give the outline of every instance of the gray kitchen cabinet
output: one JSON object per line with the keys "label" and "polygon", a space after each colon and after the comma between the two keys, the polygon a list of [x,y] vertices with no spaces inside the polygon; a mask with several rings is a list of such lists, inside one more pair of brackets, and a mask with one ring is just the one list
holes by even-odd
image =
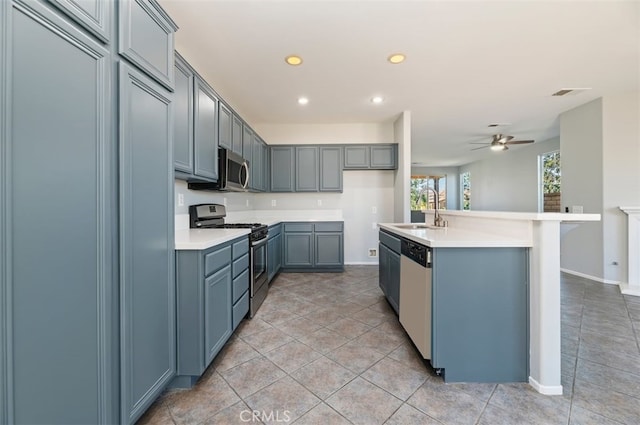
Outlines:
{"label": "gray kitchen cabinet", "polygon": [[528,248],[437,248],[432,250],[432,366],[442,370],[445,382],[526,382],[529,376],[528,309]]}
{"label": "gray kitchen cabinet", "polygon": [[232,113],[230,109],[223,103],[219,101],[219,122],[218,127],[219,131],[218,136],[218,143],[219,147],[223,147],[232,150],[233,146],[232,135]]}
{"label": "gray kitchen cabinet", "polygon": [[174,34],[178,27],[155,0],[120,0],[119,5],[119,28],[120,34],[118,48],[120,54],[168,89],[173,90],[174,82]]}
{"label": "gray kitchen cabinet", "polygon": [[173,253],[174,240],[173,191],[173,123],[172,96],[154,81],[123,62],[120,62],[119,118],[121,163],[120,170],[120,279],[121,423],[133,423],[150,405],[172,379],[176,372],[175,283]]}
{"label": "gray kitchen cabinet", "polygon": [[295,154],[293,146],[271,146],[270,151],[270,165],[271,169],[270,178],[270,192],[293,192],[294,188],[294,168]]}
{"label": "gray kitchen cabinet", "polygon": [[238,155],[242,156],[242,147],[243,127],[243,123],[241,119],[235,114],[233,114],[232,127],[232,148],[231,146],[232,151]]}
{"label": "gray kitchen cabinet", "polygon": [[249,241],[247,236],[243,236],[205,250],[178,250],[175,255],[177,288],[177,374],[170,386],[182,388],[193,386],[230,337],[233,331],[248,312],[249,286]]}
{"label": "gray kitchen cabinet", "polygon": [[273,226],[269,227],[268,231],[267,252],[268,259],[267,260],[267,269],[268,281],[270,282],[280,270],[282,266],[282,252],[283,248],[282,239],[282,224],[278,224]]}
{"label": "gray kitchen cabinet", "polygon": [[319,191],[324,192],[342,192],[343,188],[342,155],[343,157],[342,147],[336,146],[337,147],[321,146],[319,148],[319,157],[320,162],[319,167]]}
{"label": "gray kitchen cabinet", "polygon": [[86,0],[81,2],[70,0],[48,0],[69,16],[93,35],[102,42],[108,44],[112,39],[111,21],[113,9],[108,1],[96,0]]}
{"label": "gray kitchen cabinet", "polygon": [[315,146],[295,146],[295,188],[296,192],[317,192],[319,189],[319,171],[318,148]]}
{"label": "gray kitchen cabinet", "polygon": [[399,312],[400,292],[400,260],[401,250],[400,239],[388,233],[381,230],[379,233],[379,285],[389,303],[398,315]]}
{"label": "gray kitchen cabinet", "polygon": [[194,174],[196,179],[206,181],[217,181],[218,177],[218,105],[219,101],[215,94],[205,81],[200,78],[195,78],[194,141]]}
{"label": "gray kitchen cabinet", "polygon": [[371,145],[348,145],[344,146],[344,169],[397,169],[397,144],[375,144]]}
{"label": "gray kitchen cabinet", "polygon": [[243,123],[242,136],[242,155],[245,160],[249,161],[250,181],[252,177],[251,175],[252,165],[252,142],[254,135],[252,129],[245,123]]}
{"label": "gray kitchen cabinet", "polygon": [[176,52],[175,61],[174,118],[174,168],[177,173],[184,173],[186,177],[193,175],[193,164],[194,158],[193,151],[194,139],[193,141],[194,113],[194,71],[180,55]]}
{"label": "gray kitchen cabinet", "polygon": [[261,191],[263,186],[263,180],[264,176],[263,171],[263,153],[260,140],[254,132],[253,134],[251,145],[251,152],[252,150],[251,159],[250,176],[249,187],[254,191]]}
{"label": "gray kitchen cabinet", "polygon": [[289,271],[337,271],[342,270],[344,265],[343,222],[318,222],[314,223],[300,222],[285,222],[283,226],[284,256],[281,269]]}
{"label": "gray kitchen cabinet", "polygon": [[117,148],[114,139],[113,70],[110,54],[102,44],[42,3],[1,1],[0,6],[0,57],[4,58],[0,71],[0,119],[2,129],[0,136],[0,240],[0,424],[62,423],[119,423],[118,404],[118,304],[117,241],[117,205],[112,198],[117,189]]}
{"label": "gray kitchen cabinet", "polygon": [[262,167],[262,178],[260,190],[264,192],[268,191],[269,189],[270,170],[269,149],[266,143],[260,138],[261,157]]}

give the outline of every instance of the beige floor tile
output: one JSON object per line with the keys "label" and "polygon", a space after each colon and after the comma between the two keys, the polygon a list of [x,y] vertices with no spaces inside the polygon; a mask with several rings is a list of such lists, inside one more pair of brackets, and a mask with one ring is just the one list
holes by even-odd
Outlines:
{"label": "beige floor tile", "polygon": [[276,328],[272,327],[261,332],[247,336],[243,336],[242,339],[257,351],[263,354],[287,343],[293,340],[293,338],[280,330]]}
{"label": "beige floor tile", "polygon": [[287,374],[279,368],[271,361],[263,357],[258,357],[233,368],[219,373],[239,395],[244,398],[280,379]]}
{"label": "beige floor tile", "polygon": [[219,412],[203,421],[201,425],[236,425],[245,423],[252,424],[260,424],[259,419],[253,421],[253,412],[245,402],[241,401]]}
{"label": "beige floor tile", "polygon": [[326,354],[327,357],[335,361],[355,373],[360,374],[384,357],[384,354],[364,346],[354,341],[352,341]]}
{"label": "beige floor tile", "polygon": [[441,423],[432,418],[431,418],[422,412],[405,403],[393,414],[389,420],[385,422],[385,425],[441,425]]}
{"label": "beige floor tile", "polygon": [[325,357],[322,357],[290,374],[293,378],[322,399],[326,399],[330,395],[341,388],[357,376],[357,375],[339,364]]}
{"label": "beige floor tile", "polygon": [[271,325],[256,317],[250,319],[246,319],[242,321],[236,330],[235,335],[242,337],[246,337],[250,335],[258,333],[272,328],[272,325]]}
{"label": "beige floor tile", "polygon": [[275,326],[285,333],[295,338],[299,338],[312,333],[323,327],[319,324],[305,317],[300,317],[295,319],[284,322],[279,323]]}
{"label": "beige floor tile", "polygon": [[380,352],[386,355],[397,349],[400,345],[406,342],[406,338],[402,335],[393,334],[375,329],[374,329],[357,338],[355,341],[363,346]]}
{"label": "beige floor tile", "polygon": [[348,339],[336,332],[326,328],[322,328],[312,333],[301,337],[300,336],[300,341],[305,343],[315,350],[322,353],[326,353],[343,345],[349,341]]}
{"label": "beige floor tile", "polygon": [[295,425],[350,425],[351,423],[330,407],[326,403],[321,403],[312,409],[304,415],[295,421]]}
{"label": "beige floor tile", "polygon": [[326,326],[333,323],[341,318],[341,316],[336,314],[336,312],[330,307],[324,307],[319,309],[304,316],[303,317],[311,321],[320,326]]}
{"label": "beige floor tile", "polygon": [[424,383],[407,401],[408,404],[423,412],[429,416],[446,424],[475,424],[484,409],[486,402],[480,400],[460,390],[451,387],[445,384],[438,378],[431,378]]}
{"label": "beige floor tile", "polygon": [[402,405],[402,401],[376,386],[361,378],[356,378],[326,400],[327,404],[343,416],[355,424],[369,425],[382,424]]}
{"label": "beige floor tile", "polygon": [[621,422],[614,421],[601,415],[596,412],[589,411],[579,407],[574,406],[571,410],[571,415],[569,425],[620,425]]}
{"label": "beige floor tile", "polygon": [[385,320],[385,316],[381,312],[368,308],[367,308],[360,311],[349,316],[350,317],[357,320],[362,322],[370,326],[374,327],[380,324]]}
{"label": "beige floor tile", "polygon": [[403,401],[408,399],[430,376],[426,371],[420,371],[408,368],[398,361],[388,358],[384,358],[360,375],[360,376],[392,394]]}
{"label": "beige floor tile", "polygon": [[363,323],[359,321],[346,317],[345,317],[327,326],[327,328],[336,332],[349,339],[353,339],[372,329],[370,326]]}
{"label": "beige floor tile", "polygon": [[636,398],[601,387],[589,383],[576,378],[574,386],[573,408],[577,407],[597,413],[607,418],[627,424],[640,424],[640,404]]}
{"label": "beige floor tile", "polygon": [[262,421],[265,423],[292,422],[310,410],[322,401],[290,377],[288,376],[276,382],[255,393],[246,399],[246,403],[250,406],[252,410],[263,413]]}
{"label": "beige floor tile", "polygon": [[419,351],[411,343],[407,342],[402,344],[387,356],[393,359],[399,361],[407,367],[421,371],[425,370],[432,376],[436,375],[428,360],[423,359]]}
{"label": "beige floor tile", "polygon": [[227,370],[240,364],[257,357],[260,357],[260,353],[258,352],[240,338],[235,338],[232,340],[228,341],[223,349],[214,360],[213,364],[216,370],[221,371]]}
{"label": "beige floor tile", "polygon": [[140,425],[173,425],[175,424],[172,418],[169,410],[167,405],[163,402],[156,401],[135,424]]}
{"label": "beige floor tile", "polygon": [[323,355],[308,346],[298,341],[292,341],[265,354],[266,357],[279,367],[289,374],[303,366],[317,359]]}
{"label": "beige floor tile", "polygon": [[499,384],[491,397],[489,403],[502,409],[508,412],[514,412],[525,418],[543,423],[564,421],[568,421],[570,407],[570,403],[565,397],[554,397],[540,394],[533,389],[530,385],[523,383],[512,383],[510,384]]}

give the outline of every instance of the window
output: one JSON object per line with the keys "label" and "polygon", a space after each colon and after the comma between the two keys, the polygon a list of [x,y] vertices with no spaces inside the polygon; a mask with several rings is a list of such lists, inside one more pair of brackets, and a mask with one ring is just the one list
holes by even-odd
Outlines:
{"label": "window", "polygon": [[539,156],[539,179],[540,183],[539,198],[539,210],[546,212],[561,212],[561,179],[560,154],[559,150],[554,152],[547,153]]}
{"label": "window", "polygon": [[433,191],[425,190],[428,188],[434,189],[438,193],[439,205],[439,209],[446,209],[446,176],[416,175],[411,176],[411,210],[415,211],[419,211],[423,209],[435,209],[435,199]]}
{"label": "window", "polygon": [[462,205],[462,210],[470,210],[470,193],[471,189],[470,184],[470,172],[468,171],[460,174],[460,182],[461,182],[460,186]]}

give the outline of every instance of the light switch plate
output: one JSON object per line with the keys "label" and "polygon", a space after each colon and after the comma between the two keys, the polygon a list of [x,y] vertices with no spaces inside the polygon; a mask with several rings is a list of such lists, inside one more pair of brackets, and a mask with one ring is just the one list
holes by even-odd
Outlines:
{"label": "light switch plate", "polygon": [[377,212],[377,208],[376,206],[372,206],[371,210],[372,214],[376,214]]}
{"label": "light switch plate", "polygon": [[277,203],[275,199],[273,200],[271,200],[271,206],[274,207],[275,207]]}

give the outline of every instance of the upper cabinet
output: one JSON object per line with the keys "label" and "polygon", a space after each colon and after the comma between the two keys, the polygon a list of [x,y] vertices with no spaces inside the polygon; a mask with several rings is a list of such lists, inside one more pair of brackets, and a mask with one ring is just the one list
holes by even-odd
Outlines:
{"label": "upper cabinet", "polygon": [[233,118],[231,126],[231,134],[232,144],[231,148],[233,152],[241,156],[242,156],[242,146],[243,128],[243,124],[241,119],[237,115],[233,114]]}
{"label": "upper cabinet", "polygon": [[111,30],[112,8],[110,2],[99,0],[86,0],[82,1],[64,0],[48,0],[53,4],[69,16],[103,43],[109,44],[112,39]]}
{"label": "upper cabinet", "polygon": [[232,129],[231,125],[232,121],[232,112],[224,103],[220,102],[219,105],[219,133],[218,141],[219,147],[223,147],[232,150]]}
{"label": "upper cabinet", "polygon": [[342,192],[343,187],[342,156],[343,148],[340,146],[319,146],[319,190],[323,192]]}
{"label": "upper cabinet", "polygon": [[177,29],[176,25],[155,0],[121,0],[119,4],[119,53],[166,87],[172,90],[174,85],[174,33]]}
{"label": "upper cabinet", "polygon": [[319,173],[318,168],[319,164],[318,153],[318,147],[314,146],[295,146],[295,178],[295,190],[298,192],[317,192],[319,189],[318,179],[319,181]]}
{"label": "upper cabinet", "polygon": [[342,145],[300,145],[294,146],[288,145],[270,146],[270,192],[342,192]]}
{"label": "upper cabinet", "polygon": [[217,117],[218,109],[218,99],[213,91],[206,82],[199,78],[195,79],[195,107],[194,111],[195,115],[194,140],[194,176],[216,181],[218,177],[218,144],[217,140],[218,132],[218,121]]}
{"label": "upper cabinet", "polygon": [[194,82],[194,72],[181,56],[176,53],[175,64],[174,118],[174,167],[177,172],[181,172],[189,175],[193,173],[193,138]]}
{"label": "upper cabinet", "polygon": [[344,169],[397,169],[397,144],[375,144],[371,145],[348,145],[344,146]]}
{"label": "upper cabinet", "polygon": [[294,146],[271,146],[270,151],[270,163],[271,167],[270,180],[270,188],[271,192],[294,192]]}

